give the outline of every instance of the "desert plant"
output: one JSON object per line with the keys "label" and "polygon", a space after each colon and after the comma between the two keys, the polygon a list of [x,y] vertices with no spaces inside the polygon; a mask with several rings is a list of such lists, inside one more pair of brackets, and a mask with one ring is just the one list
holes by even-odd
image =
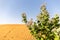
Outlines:
{"label": "desert plant", "polygon": [[23,21],[24,21],[31,32],[32,35],[38,40],[60,40],[59,37],[59,35],[58,35],[56,30],[60,27],[59,18],[59,16],[57,14],[54,18],[50,18],[49,15],[49,14],[46,9],[46,6],[43,4],[40,9],[41,9],[41,11],[39,15],[38,14],[37,19],[38,20],[34,21],[32,19],[29,21],[27,21],[27,18],[25,13],[22,14]]}

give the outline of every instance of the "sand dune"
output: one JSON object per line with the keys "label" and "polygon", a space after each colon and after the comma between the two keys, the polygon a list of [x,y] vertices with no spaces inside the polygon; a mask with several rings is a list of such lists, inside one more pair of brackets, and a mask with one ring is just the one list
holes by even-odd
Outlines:
{"label": "sand dune", "polygon": [[33,36],[30,34],[30,30],[28,29],[26,25],[22,24],[3,24],[5,25],[0,25],[0,40],[35,40]]}

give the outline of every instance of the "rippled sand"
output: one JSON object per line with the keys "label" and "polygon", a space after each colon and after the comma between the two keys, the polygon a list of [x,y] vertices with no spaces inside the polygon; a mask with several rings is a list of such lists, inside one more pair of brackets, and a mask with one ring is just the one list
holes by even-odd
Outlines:
{"label": "rippled sand", "polygon": [[0,40],[35,40],[34,37],[30,34],[30,30],[28,29],[26,25],[22,24],[2,24],[4,25],[0,25]]}

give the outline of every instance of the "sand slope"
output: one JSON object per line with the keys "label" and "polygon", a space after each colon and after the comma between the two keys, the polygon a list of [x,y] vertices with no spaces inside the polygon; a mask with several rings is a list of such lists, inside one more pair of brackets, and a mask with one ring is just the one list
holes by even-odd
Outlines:
{"label": "sand slope", "polygon": [[4,25],[0,25],[0,40],[35,40],[33,36],[31,35],[29,30],[26,25],[20,24],[6,24]]}

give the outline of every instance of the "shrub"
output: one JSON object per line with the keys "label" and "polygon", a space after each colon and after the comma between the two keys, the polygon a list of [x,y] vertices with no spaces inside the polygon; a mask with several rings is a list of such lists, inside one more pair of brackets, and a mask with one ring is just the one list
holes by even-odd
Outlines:
{"label": "shrub", "polygon": [[60,27],[59,18],[60,17],[56,14],[57,15],[53,18],[51,18],[50,19],[49,14],[46,9],[46,6],[43,4],[40,9],[41,9],[41,11],[39,15],[38,14],[37,19],[38,20],[34,21],[32,19],[29,21],[27,21],[27,18],[25,13],[22,14],[22,16],[23,20],[22,18],[23,22],[25,22],[27,26],[31,32],[32,35],[38,40],[60,40],[59,37],[59,36],[56,30]]}

